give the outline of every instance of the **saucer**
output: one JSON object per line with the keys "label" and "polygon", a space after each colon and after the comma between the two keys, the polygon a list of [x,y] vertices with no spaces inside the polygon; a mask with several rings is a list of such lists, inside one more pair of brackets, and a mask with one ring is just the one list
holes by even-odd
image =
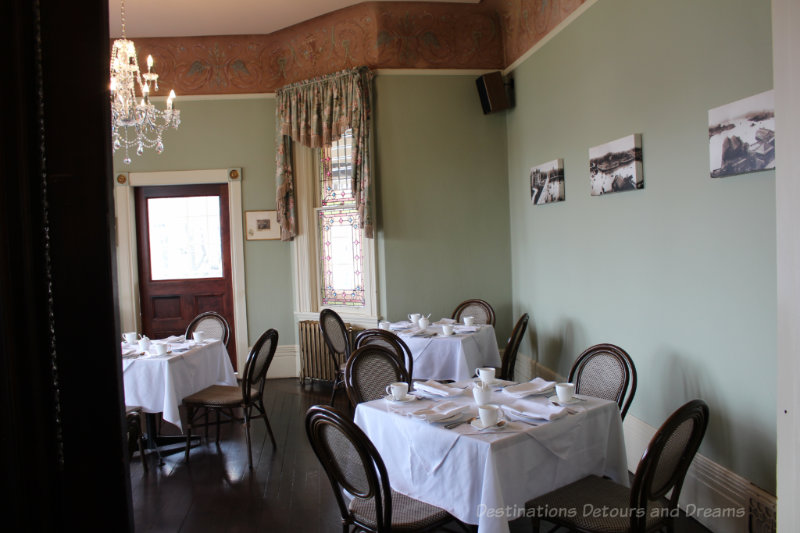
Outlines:
{"label": "saucer", "polygon": [[505,426],[507,422],[503,419],[498,421],[495,425],[489,426],[484,426],[480,418],[476,418],[470,421],[470,425],[474,428],[478,430],[483,430],[493,428],[501,428]]}
{"label": "saucer", "polygon": [[559,400],[558,396],[555,395],[548,398],[551,403],[558,405],[569,405],[583,401],[583,400],[574,396],[568,401],[563,401]]}
{"label": "saucer", "polygon": [[417,396],[411,395],[407,395],[402,399],[396,400],[390,395],[386,395],[384,399],[392,403],[405,403],[417,400],[418,398]]}

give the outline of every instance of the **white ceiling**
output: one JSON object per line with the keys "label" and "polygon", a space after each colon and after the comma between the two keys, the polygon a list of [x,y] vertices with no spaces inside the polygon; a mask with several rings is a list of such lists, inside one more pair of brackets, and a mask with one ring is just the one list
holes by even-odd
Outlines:
{"label": "white ceiling", "polygon": [[[126,0],[125,5],[126,37],[178,37],[182,36],[267,34],[342,8],[361,3],[366,0],[132,0]],[[109,21],[110,37],[115,38],[121,36],[121,0],[109,0]],[[477,4],[481,0],[435,0],[444,3],[468,3]],[[415,1],[411,0],[376,0],[381,1]]]}

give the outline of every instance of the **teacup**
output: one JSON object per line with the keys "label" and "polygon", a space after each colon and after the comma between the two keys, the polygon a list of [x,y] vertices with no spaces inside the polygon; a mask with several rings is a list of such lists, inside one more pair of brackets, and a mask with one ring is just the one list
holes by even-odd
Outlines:
{"label": "teacup", "polygon": [[129,344],[136,344],[138,336],[136,332],[126,332],[122,334],[123,341]]}
{"label": "teacup", "polygon": [[379,324],[379,328],[383,330],[389,330],[391,325],[392,324],[388,321],[380,321]]}
{"label": "teacup", "polygon": [[475,324],[475,317],[473,316],[464,316],[466,317],[462,317],[463,322],[465,326],[471,326]]}
{"label": "teacup", "polygon": [[560,402],[570,402],[573,398],[575,386],[573,383],[557,383],[555,386],[557,396]]}
{"label": "teacup", "polygon": [[476,368],[475,373],[480,379],[482,383],[488,384],[492,384],[495,380],[495,375],[496,369],[491,367],[482,367],[480,368]]}
{"label": "teacup", "polygon": [[417,324],[422,315],[418,313],[408,314],[409,321],[413,324]]}
{"label": "teacup", "polygon": [[429,326],[430,322],[427,318],[423,316],[424,317],[419,318],[418,323],[419,328],[421,329],[425,329]]}
{"label": "teacup", "polygon": [[442,334],[446,336],[452,335],[454,333],[454,329],[453,325],[449,324],[445,324],[441,326],[442,328]]}
{"label": "teacup", "polygon": [[192,337],[195,342],[203,342],[205,339],[205,335],[203,331],[198,330],[193,332]]}
{"label": "teacup", "polygon": [[398,401],[406,399],[407,394],[408,390],[408,383],[404,382],[394,382],[387,386],[386,389],[387,394],[391,395],[393,400]]}
{"label": "teacup", "polygon": [[168,346],[164,343],[157,342],[151,344],[151,352],[155,355],[165,355],[168,350]]}
{"label": "teacup", "polygon": [[480,420],[484,427],[488,427],[497,425],[499,421],[500,411],[500,407],[495,404],[486,404],[484,405],[479,405],[478,408]]}
{"label": "teacup", "polygon": [[473,395],[477,405],[481,406],[489,403],[491,399],[492,391],[490,387],[482,382],[478,382],[480,383],[476,383],[473,389]]}

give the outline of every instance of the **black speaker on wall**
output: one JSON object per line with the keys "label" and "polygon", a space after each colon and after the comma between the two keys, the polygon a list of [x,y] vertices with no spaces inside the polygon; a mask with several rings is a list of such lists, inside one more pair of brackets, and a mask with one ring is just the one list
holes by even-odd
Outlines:
{"label": "black speaker on wall", "polygon": [[507,109],[512,107],[511,90],[513,87],[513,80],[509,80],[508,84],[504,82],[503,77],[500,71],[496,71],[482,75],[476,79],[476,84],[484,115],[487,114]]}

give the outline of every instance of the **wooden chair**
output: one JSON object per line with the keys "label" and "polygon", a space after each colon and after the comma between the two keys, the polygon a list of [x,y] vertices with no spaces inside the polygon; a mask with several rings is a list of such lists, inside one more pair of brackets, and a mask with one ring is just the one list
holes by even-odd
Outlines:
{"label": "wooden chair", "polygon": [[[701,400],[692,400],[675,411],[658,430],[645,451],[636,470],[631,488],[597,476],[589,476],[526,503],[526,516],[533,517],[534,531],[538,531],[540,518],[537,514],[542,513],[541,519],[582,532],[625,533],[641,533],[660,530],[665,527],[672,532],[672,518],[675,514],[685,475],[699,447],[707,428],[709,413],[708,406]],[[587,506],[604,512],[600,513],[586,512]],[[548,509],[560,512],[546,514]]]}
{"label": "wooden chair", "polygon": [[404,366],[409,376],[413,379],[413,359],[411,350],[402,338],[390,331],[381,329],[366,329],[358,333],[355,339],[354,346],[355,349],[368,344],[374,344],[386,347],[392,351],[398,358]]}
{"label": "wooden chair", "polygon": [[[260,337],[251,350],[246,361],[241,386],[233,386],[213,385],[183,399],[183,403],[186,408],[188,421],[186,450],[185,455],[187,463],[189,459],[191,437],[197,409],[212,410],[216,412],[216,442],[219,443],[220,427],[220,411],[242,408],[243,413],[248,453],[249,469],[253,469],[251,442],[250,423],[253,418],[263,418],[274,448],[276,448],[276,442],[265,409],[263,398],[267,372],[272,361],[278,344],[278,332],[270,328]],[[255,417],[250,416],[253,407],[259,412]]]}
{"label": "wooden chair", "polygon": [[605,343],[591,346],[580,355],[573,365],[570,371],[568,381],[575,384],[575,393],[611,400],[618,403],[623,420],[629,408],[637,388],[637,373],[631,357],[621,348],[612,344]]}
{"label": "wooden chair", "polygon": [[411,379],[402,362],[394,351],[378,344],[367,344],[353,351],[346,363],[344,378],[345,387],[352,406],[362,402],[382,398],[387,394],[386,389],[389,384],[402,381],[408,383],[410,390],[411,384]]}
{"label": "wooden chair", "polygon": [[213,311],[209,311],[197,315],[189,324],[185,332],[185,336],[186,340],[190,340],[195,330],[204,331],[206,338],[217,338],[222,340],[223,343],[227,348],[230,335],[230,329],[227,320],[219,313]]}
{"label": "wooden chair", "polygon": [[505,380],[513,381],[514,377],[515,365],[518,351],[528,325],[529,317],[528,313],[524,313],[518,320],[507,343],[502,355],[502,365],[498,377]]}
{"label": "wooden chair", "polygon": [[144,471],[148,471],[148,466],[146,460],[144,448],[142,431],[143,413],[140,407],[136,406],[125,406],[126,426],[126,430],[128,441],[129,459],[133,457],[134,448],[138,450]]}
{"label": "wooden chair", "polygon": [[475,316],[475,323],[484,324],[490,324],[495,327],[495,313],[491,305],[486,301],[478,299],[470,299],[459,304],[453,312],[451,318],[461,322],[462,316]]}
{"label": "wooden chair", "polygon": [[[380,455],[363,431],[336,409],[323,406],[312,406],[307,412],[305,422],[307,435],[313,449],[328,476],[341,515],[342,531],[347,532],[353,527],[360,531],[387,533],[392,531],[417,532],[435,530],[448,522],[456,520],[444,510],[414,499],[392,490],[385,465]],[[343,490],[349,494],[346,500]]]}
{"label": "wooden chair", "polygon": [[334,311],[330,309],[324,309],[320,314],[319,323],[320,329],[333,361],[336,371],[330,403],[333,407],[337,391],[344,386],[344,372],[346,361],[351,352],[350,339],[346,326],[340,316]]}

